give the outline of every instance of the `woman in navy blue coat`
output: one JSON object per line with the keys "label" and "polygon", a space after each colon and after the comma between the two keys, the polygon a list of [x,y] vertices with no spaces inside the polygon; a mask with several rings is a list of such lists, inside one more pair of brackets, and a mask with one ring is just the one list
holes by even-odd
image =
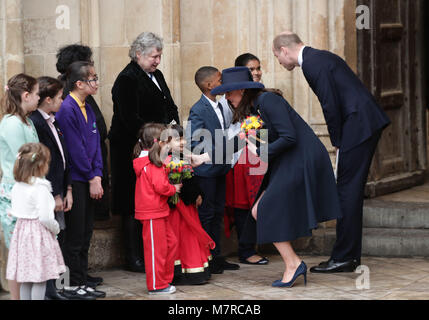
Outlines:
{"label": "woman in navy blue coat", "polygon": [[[268,160],[268,168],[252,209],[252,215],[255,220],[251,218],[247,221],[246,230],[256,226],[257,244],[274,243],[285,263],[286,269],[282,279],[274,281],[272,285],[278,287],[291,287],[301,274],[306,282],[307,265],[295,254],[290,242],[301,237],[307,237],[312,235],[312,229],[317,228],[318,223],[339,218],[341,214],[333,169],[327,150],[309,126],[288,103],[281,95],[259,88],[255,88],[247,68],[236,67],[224,70],[222,74],[222,85],[212,90],[213,94],[226,93],[226,98],[235,108],[234,112],[241,118],[252,113],[259,114],[264,122],[264,128],[268,130],[268,143],[262,143],[258,148],[248,140],[249,150]],[[254,241],[251,236],[252,232],[245,232],[242,241]]]}

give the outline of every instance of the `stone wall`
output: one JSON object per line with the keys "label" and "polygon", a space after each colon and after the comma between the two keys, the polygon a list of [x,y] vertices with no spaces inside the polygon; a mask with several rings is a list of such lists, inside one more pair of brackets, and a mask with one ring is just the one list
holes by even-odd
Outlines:
{"label": "stone wall", "polygon": [[[74,43],[86,44],[93,48],[95,65],[100,78],[100,89],[97,98],[109,127],[112,114],[111,88],[117,75],[129,61],[128,54],[129,46],[139,33],[150,30],[163,37],[165,47],[160,69],[164,74],[180,111],[181,120],[185,120],[192,105],[199,97],[200,93],[193,80],[196,70],[202,65],[213,65],[220,69],[231,67],[236,57],[241,53],[250,52],[262,59],[263,81],[267,87],[276,87],[282,90],[290,103],[313,128],[327,147],[331,150],[323,115],[317,99],[309,88],[300,69],[288,72],[280,66],[271,51],[272,40],[276,34],[287,29],[296,31],[307,45],[330,50],[345,58],[352,68],[356,69],[355,0],[173,0],[9,0],[0,0],[0,24],[1,44],[0,83],[3,87],[5,81],[12,75],[22,71],[37,77],[43,75],[58,76],[55,67],[57,50],[64,45]],[[68,17],[64,7],[69,11],[69,28],[60,28],[65,25],[64,17]]]}
{"label": "stone wall", "polygon": [[[142,31],[152,31],[164,38],[163,58],[159,68],[164,74],[175,101],[179,107],[181,120],[186,120],[190,108],[201,94],[194,83],[194,75],[197,69],[204,65],[214,65],[220,70],[233,66],[236,56],[249,51],[260,58],[263,72],[263,81],[266,86],[280,88],[290,103],[312,127],[331,153],[333,153],[321,108],[299,68],[292,72],[288,72],[280,66],[272,53],[272,41],[275,35],[286,29],[296,31],[307,45],[332,51],[345,58],[349,65],[356,71],[357,59],[355,19],[356,0],[137,0],[0,0],[0,98],[2,97],[4,84],[14,74],[25,72],[35,77],[45,75],[57,77],[55,52],[64,45],[78,43],[88,45],[93,49],[95,66],[100,79],[100,88],[96,97],[109,128],[112,115],[111,89],[116,77],[129,61],[128,53],[130,44]],[[99,252],[98,257],[111,250],[111,244],[117,240],[117,227],[111,232],[95,232],[91,252]],[[103,261],[95,257],[90,266],[110,265],[116,258],[108,254]],[[298,247],[311,247],[310,239],[303,239]],[[322,238],[330,233],[319,231]],[[322,224],[322,228],[335,226],[331,224]],[[230,246],[231,251],[237,246]]]}

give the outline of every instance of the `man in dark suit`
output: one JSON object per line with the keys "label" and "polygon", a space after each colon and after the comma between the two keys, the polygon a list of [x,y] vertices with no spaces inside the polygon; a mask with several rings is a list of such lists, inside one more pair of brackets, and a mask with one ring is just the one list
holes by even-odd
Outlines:
{"label": "man in dark suit", "polygon": [[311,272],[325,273],[336,272],[353,272],[360,263],[362,247],[362,223],[364,190],[374,152],[382,132],[390,123],[389,119],[377,103],[372,95],[343,59],[333,53],[306,47],[295,33],[285,32],[275,38],[273,44],[273,52],[282,66],[291,71],[296,67],[301,67],[308,83],[320,101],[332,144],[336,148],[338,160],[337,175],[337,186],[342,214],[342,218],[338,219],[336,229],[337,235],[335,244],[330,259],[310,269]]}
{"label": "man in dark suit", "polygon": [[225,178],[227,173],[230,169],[232,165],[226,164],[226,144],[225,131],[228,125],[226,119],[226,112],[231,112],[228,106],[216,101],[216,96],[211,94],[210,91],[221,84],[221,73],[214,67],[206,66],[199,69],[195,75],[195,82],[202,92],[201,98],[191,108],[186,129],[186,136],[187,142],[190,146],[192,151],[197,154],[201,154],[204,152],[210,153],[211,163],[207,163],[195,168],[195,178],[203,192],[204,195],[202,204],[198,209],[200,220],[203,228],[214,241],[216,246],[212,251],[213,260],[210,264],[210,272],[216,274],[223,273],[224,270],[238,270],[240,265],[229,263],[221,256],[220,237],[222,219],[224,215],[225,201]]}
{"label": "man in dark suit", "polygon": [[162,39],[150,32],[144,32],[138,36],[131,46],[129,55],[132,60],[120,73],[116,79],[112,89],[113,109],[114,113],[109,134],[111,163],[112,191],[112,212],[122,214],[124,242],[126,251],[127,269],[136,272],[144,272],[143,252],[141,231],[142,227],[140,222],[134,219],[134,209],[135,175],[132,164],[133,149],[137,141],[138,132],[143,125],[150,122],[169,124],[173,121],[179,123],[178,109],[173,100],[163,75],[157,68],[160,62],[163,48]]}

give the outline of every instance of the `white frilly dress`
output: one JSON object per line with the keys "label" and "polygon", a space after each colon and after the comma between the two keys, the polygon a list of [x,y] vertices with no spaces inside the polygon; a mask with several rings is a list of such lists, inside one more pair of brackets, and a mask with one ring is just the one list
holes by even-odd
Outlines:
{"label": "white frilly dress", "polygon": [[61,251],[56,236],[60,231],[59,225],[55,218],[54,210],[55,206],[55,201],[51,193],[51,185],[48,180],[39,178],[33,178],[31,184],[18,182],[13,186],[11,194],[11,211],[8,213],[17,218],[17,220],[10,244],[6,276],[7,280],[15,280],[20,283],[29,282],[35,283],[44,282],[51,279],[58,279],[60,274],[65,272],[66,269]]}

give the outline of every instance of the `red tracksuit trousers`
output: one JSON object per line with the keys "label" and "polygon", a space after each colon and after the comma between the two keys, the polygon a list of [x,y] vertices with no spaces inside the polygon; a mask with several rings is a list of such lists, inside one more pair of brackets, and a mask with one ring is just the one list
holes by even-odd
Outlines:
{"label": "red tracksuit trousers", "polygon": [[163,218],[146,220],[141,220],[143,227],[143,235],[144,254],[146,277],[147,287],[149,291],[163,289],[169,286],[173,279],[174,275],[174,262],[177,255],[178,246],[178,242],[169,221],[168,217]]}

